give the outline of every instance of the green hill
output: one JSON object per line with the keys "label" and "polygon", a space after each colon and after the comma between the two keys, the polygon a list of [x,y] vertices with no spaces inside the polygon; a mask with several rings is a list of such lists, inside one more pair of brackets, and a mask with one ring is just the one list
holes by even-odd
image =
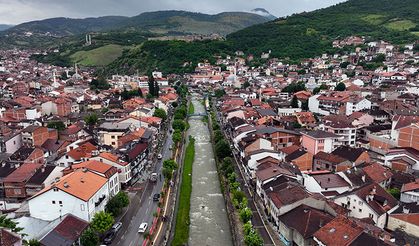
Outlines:
{"label": "green hill", "polygon": [[271,50],[273,56],[282,57],[300,58],[317,55],[330,49],[332,41],[337,38],[353,35],[363,35],[375,39],[383,39],[397,44],[407,42],[413,41],[418,38],[413,33],[419,30],[419,1],[415,0],[352,0],[327,8],[307,13],[296,14],[286,18],[279,19],[275,21],[254,26],[241,30],[228,36],[234,48],[257,54]]}
{"label": "green hill", "polygon": [[332,45],[333,40],[353,35],[364,35],[370,40],[385,40],[397,44],[412,42],[418,39],[419,23],[419,0],[351,0],[340,4],[316,11],[297,14],[265,23],[252,26],[228,35],[226,41],[200,42],[188,43],[176,41],[156,42],[146,42],[139,48],[126,52],[119,58],[108,66],[109,73],[120,72],[125,72],[129,73],[138,69],[145,73],[157,67],[166,73],[188,71],[192,70],[192,66],[185,66],[186,61],[195,64],[205,59],[212,59],[213,54],[232,54],[237,50],[241,50],[247,53],[252,53],[257,57],[263,52],[272,51],[272,57],[287,58],[294,60],[315,56],[327,52],[334,52]]}
{"label": "green hill", "polygon": [[270,20],[267,18],[256,14],[241,12],[226,12],[214,15],[203,14],[184,11],[157,11],[155,12],[147,12],[130,18],[120,23],[120,27],[132,30],[146,30],[152,33],[163,34],[209,34],[216,33],[221,35],[225,35],[252,25],[263,23]]}

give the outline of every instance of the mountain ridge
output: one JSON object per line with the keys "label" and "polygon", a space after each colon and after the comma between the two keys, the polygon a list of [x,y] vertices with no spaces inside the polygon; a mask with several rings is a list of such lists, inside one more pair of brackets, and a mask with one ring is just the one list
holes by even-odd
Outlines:
{"label": "mountain ridge", "polygon": [[[161,33],[166,33],[172,31],[176,32],[179,31],[179,26],[185,25],[181,18],[185,18],[194,21],[195,28],[188,26],[180,30],[186,33],[207,34],[212,32],[224,35],[237,30],[254,24],[259,24],[270,20],[266,17],[255,14],[244,12],[224,12],[213,15],[186,11],[172,10],[145,12],[132,17],[118,16],[110,16],[79,18],[73,18],[59,17],[27,22],[17,25],[5,31],[4,34],[9,35],[22,35],[30,33],[32,35],[48,35],[61,37],[81,34],[89,32],[101,32],[120,29],[148,31],[153,32],[158,28]],[[231,16],[231,23],[222,19],[223,16]],[[198,28],[209,28],[200,33]],[[218,29],[215,25],[220,25]],[[186,30],[190,27],[191,31]]]}

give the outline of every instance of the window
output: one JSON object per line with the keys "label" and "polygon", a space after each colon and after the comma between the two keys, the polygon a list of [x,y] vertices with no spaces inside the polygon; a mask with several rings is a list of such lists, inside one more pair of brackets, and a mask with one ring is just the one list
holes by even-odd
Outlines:
{"label": "window", "polygon": [[54,188],[53,190],[54,192],[58,192],[58,188]]}
{"label": "window", "polygon": [[111,145],[115,145],[115,142],[111,142]]}
{"label": "window", "polygon": [[21,189],[14,189],[14,193],[15,195],[19,195],[22,194],[21,191]]}
{"label": "window", "polygon": [[59,204],[62,205],[63,204],[62,201],[59,201]]}
{"label": "window", "polygon": [[362,212],[362,209],[359,209],[359,212]]}
{"label": "window", "polygon": [[80,204],[80,208],[82,212],[83,210],[84,212],[85,208],[84,204]]}
{"label": "window", "polygon": [[113,135],[112,134],[111,139],[115,139],[115,136]]}
{"label": "window", "polygon": [[56,203],[53,199],[52,204],[56,204]]}
{"label": "window", "polygon": [[324,140],[319,140],[319,143],[324,143]]}

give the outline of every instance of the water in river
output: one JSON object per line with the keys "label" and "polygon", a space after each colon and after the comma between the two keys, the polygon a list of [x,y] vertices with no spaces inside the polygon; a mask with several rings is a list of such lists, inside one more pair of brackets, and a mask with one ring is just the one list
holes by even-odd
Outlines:
{"label": "water in river", "polygon": [[[202,121],[202,117],[194,117],[189,119],[190,128],[188,133],[195,138],[195,159],[193,164],[190,218],[191,222],[190,227],[190,233],[189,244],[193,246],[204,246],[208,245],[215,246],[228,246],[232,245],[231,234],[223,197],[221,191],[215,161],[211,144],[209,131],[207,125]],[[194,97],[192,101],[195,109],[195,113],[201,113],[205,112],[204,106]]]}

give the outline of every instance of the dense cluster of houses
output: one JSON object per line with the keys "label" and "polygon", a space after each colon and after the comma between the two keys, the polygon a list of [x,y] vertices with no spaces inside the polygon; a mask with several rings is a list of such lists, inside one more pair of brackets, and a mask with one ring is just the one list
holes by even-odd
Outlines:
{"label": "dense cluster of houses", "polygon": [[[82,71],[75,68],[66,69],[37,63],[30,59],[30,52],[12,50],[14,51],[2,51],[0,65],[0,210],[22,227],[27,239],[37,239],[44,245],[69,245],[77,241],[83,231],[96,213],[104,210],[106,203],[122,189],[129,187],[145,176],[145,172],[156,153],[150,150],[156,148],[161,133],[162,119],[153,115],[157,107],[167,112],[178,98],[174,89],[168,87],[168,83],[163,81],[161,73],[157,72],[153,74],[160,83],[160,96],[151,101],[140,97],[132,97],[123,101],[120,91],[142,90],[143,95],[147,95],[147,89],[139,81],[125,80],[109,81],[111,89],[98,91],[89,89],[89,84],[92,79],[90,71]],[[87,122],[86,117],[98,118],[92,122]]]}
{"label": "dense cluster of houses", "polygon": [[[239,53],[237,57],[219,58],[218,65],[203,63],[198,65],[195,74],[189,76],[190,87],[199,89],[206,88],[220,97],[216,105],[220,122],[232,146],[234,155],[254,189],[256,200],[265,213],[278,236],[285,245],[411,245],[419,242],[419,78],[418,68],[419,54],[414,44],[398,47],[382,41],[366,43],[364,38],[352,37],[334,42],[335,47],[363,44],[366,48],[353,48],[354,52],[329,55],[306,60],[298,65],[290,65],[275,59],[266,59],[266,66],[252,67],[245,65],[255,58]],[[383,66],[369,71],[356,63],[360,60],[371,61],[378,57],[384,57]],[[300,81],[306,88],[290,91],[291,86],[297,87]],[[346,85],[344,90],[334,90],[340,82]]]}

